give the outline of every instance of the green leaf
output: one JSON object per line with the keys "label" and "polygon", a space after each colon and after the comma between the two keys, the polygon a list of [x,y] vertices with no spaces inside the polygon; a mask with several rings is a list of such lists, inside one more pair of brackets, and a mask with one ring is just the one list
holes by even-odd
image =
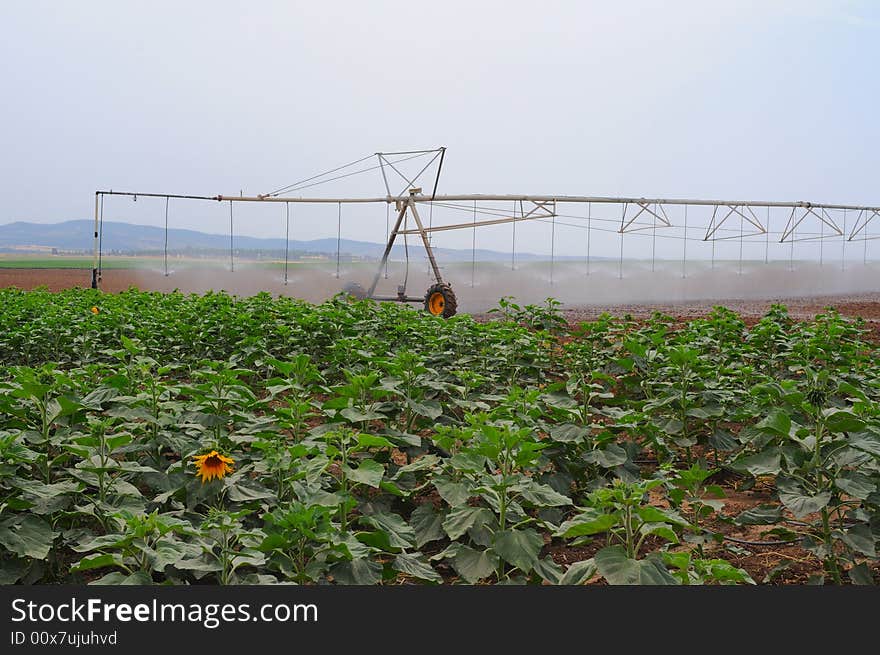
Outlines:
{"label": "green leaf", "polygon": [[111,566],[122,565],[121,557],[117,554],[97,554],[82,558],[82,559],[70,568],[70,572],[78,572]]}
{"label": "green leaf", "polygon": [[520,490],[520,496],[529,503],[538,507],[554,507],[570,505],[573,503],[570,498],[557,492],[548,485],[538,483],[530,480],[529,483]]}
{"label": "green leaf", "polygon": [[780,501],[793,513],[796,518],[802,518],[809,514],[816,512],[827,506],[831,499],[831,492],[822,492],[812,496],[801,493],[795,490],[784,491],[780,489],[779,494]]}
{"label": "green leaf", "polygon": [[384,420],[388,417],[380,413],[371,410],[363,411],[353,407],[347,407],[339,411],[339,414],[352,423],[376,420]]}
{"label": "green leaf", "polygon": [[386,438],[381,436],[365,433],[358,433],[356,437],[359,446],[365,448],[393,448],[394,444]]}
{"label": "green leaf", "polygon": [[622,546],[616,545],[603,548],[594,555],[594,561],[600,574],[612,585],[630,585],[639,584],[641,579],[641,568],[638,561],[627,557],[625,550]]}
{"label": "green leaf", "polygon": [[595,509],[588,509],[579,515],[563,523],[555,533],[555,536],[572,537],[586,536],[606,532],[612,527],[617,524],[618,518],[617,513],[611,513],[607,514]]}
{"label": "green leaf", "polygon": [[625,549],[621,546],[617,545],[604,548],[597,552],[594,559],[599,572],[611,585],[670,585],[679,584],[678,580],[672,576],[659,559],[649,558],[642,560],[635,560],[627,557]]}
{"label": "green leaf", "polygon": [[409,548],[415,545],[416,535],[414,529],[402,518],[396,514],[377,512],[370,515],[362,516],[359,521],[383,531],[388,535],[391,547],[404,549]]}
{"label": "green leaf", "polygon": [[443,579],[431,566],[423,557],[415,554],[401,553],[395,559],[393,565],[394,569],[410,576],[423,580],[431,582],[441,583]]}
{"label": "green leaf", "polygon": [[428,400],[420,402],[411,399],[407,399],[407,405],[417,414],[428,418],[432,420],[441,416],[443,412],[439,403],[434,400]]}
{"label": "green leaf", "polygon": [[18,582],[25,574],[28,570],[28,561],[23,558],[4,558],[0,567],[0,585],[12,585]]}
{"label": "green leaf", "polygon": [[498,557],[491,550],[478,551],[462,544],[456,544],[455,554],[451,561],[454,569],[466,582],[473,584],[492,575],[498,566]]}
{"label": "green leaf", "polygon": [[588,428],[570,423],[555,425],[549,432],[550,438],[554,441],[562,443],[573,443],[581,441],[589,434]]}
{"label": "green leaf", "polygon": [[382,577],[382,566],[378,563],[371,560],[361,558],[357,558],[350,561],[343,561],[338,563],[331,568],[330,572],[337,584],[356,585],[373,585],[379,582]]}
{"label": "green leaf", "polygon": [[91,585],[133,585],[138,586],[153,585],[152,577],[146,572],[140,571],[127,575],[122,572],[114,571],[88,584]]}
{"label": "green leaf", "polygon": [[435,511],[431,503],[424,503],[414,510],[410,517],[410,522],[415,533],[416,539],[415,544],[417,548],[421,548],[427,543],[445,538],[445,534],[442,527],[442,523],[445,518],[445,512],[439,512]]}
{"label": "green leaf", "polygon": [[853,497],[862,500],[867,499],[870,494],[878,490],[878,485],[868,476],[857,472],[851,471],[840,474],[835,480],[835,484],[840,490]]}
{"label": "green leaf", "polygon": [[636,508],[636,511],[642,521],[657,523],[667,523],[680,526],[686,526],[690,524],[677,513],[671,510],[667,510],[647,505]]}
{"label": "green leaf", "polygon": [[42,560],[47,557],[57,534],[45,520],[33,515],[16,515],[0,523],[0,544],[13,553],[19,556]]}
{"label": "green leaf", "polygon": [[382,464],[372,459],[367,459],[361,462],[357,470],[346,466],[345,473],[350,481],[357,483],[364,484],[373,488],[377,488],[383,477],[385,470]]}
{"label": "green leaf", "polygon": [[565,573],[559,581],[559,585],[583,585],[597,573],[597,567],[593,558],[588,559],[576,562],[569,566]]}
{"label": "green leaf", "polygon": [[226,484],[228,498],[235,502],[246,502],[264,499],[274,498],[276,493],[263,488],[259,488],[243,484],[240,482]]}
{"label": "green leaf", "polygon": [[841,410],[825,416],[825,426],[828,431],[833,433],[854,432],[859,432],[865,428],[865,423],[849,411]]}
{"label": "green leaf", "polygon": [[849,444],[853,447],[876,456],[880,457],[880,436],[872,432],[863,432],[849,435]]}
{"label": "green leaf", "polygon": [[434,485],[442,499],[448,503],[452,507],[457,507],[465,504],[470,496],[468,488],[465,484],[446,480],[434,479]]}
{"label": "green leaf", "polygon": [[643,535],[655,535],[673,543],[679,543],[678,535],[665,523],[645,523],[639,527],[639,533]]}
{"label": "green leaf", "polygon": [[871,558],[877,558],[877,553],[875,546],[875,540],[870,528],[867,524],[858,524],[839,534],[841,540],[855,551]]}
{"label": "green leaf", "polygon": [[440,464],[440,458],[435,455],[430,454],[421,457],[410,463],[399,468],[392,479],[396,480],[401,476],[408,473],[413,473],[424,470],[429,470]]}
{"label": "green leaf", "polygon": [[875,583],[871,570],[865,562],[862,562],[852,567],[848,572],[850,578],[854,585],[874,585]]}
{"label": "green leaf", "polygon": [[604,468],[612,468],[624,464],[628,458],[626,451],[620,446],[616,444],[611,444],[601,449],[598,449],[587,452],[584,456],[584,460],[590,463],[595,463]]}
{"label": "green leaf", "polygon": [[770,414],[761,421],[757,423],[756,427],[763,431],[786,437],[789,435],[791,428],[791,419],[788,414],[783,411],[778,409],[770,412]]}
{"label": "green leaf", "polygon": [[494,521],[494,515],[488,508],[464,506],[453,508],[444,520],[442,525],[444,530],[450,539],[454,540],[459,538],[472,528],[481,526],[490,523]]}
{"label": "green leaf", "polygon": [[538,555],[544,543],[540,534],[532,529],[522,529],[520,530],[507,530],[496,532],[492,549],[503,559],[527,574],[531,571],[538,559]]}
{"label": "green leaf", "polygon": [[781,454],[778,448],[769,448],[754,455],[737,458],[732,464],[732,468],[738,471],[745,471],[754,476],[767,475],[776,475],[781,469]]}
{"label": "green leaf", "polygon": [[782,520],[782,507],[772,504],[762,504],[744,511],[734,519],[735,523],[739,525],[765,525],[774,524]]}

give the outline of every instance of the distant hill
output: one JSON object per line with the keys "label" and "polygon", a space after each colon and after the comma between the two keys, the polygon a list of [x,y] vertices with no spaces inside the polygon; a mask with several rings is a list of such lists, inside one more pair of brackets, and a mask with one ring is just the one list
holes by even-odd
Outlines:
{"label": "distant hill", "polygon": [[[93,222],[89,220],[73,220],[60,223],[49,224],[18,222],[0,225],[0,251],[24,251],[45,252],[54,248],[61,252],[91,252],[93,245]],[[102,250],[106,253],[141,254],[161,252],[164,246],[165,230],[159,227],[104,221]],[[229,250],[229,235],[213,234],[184,229],[168,229],[169,253],[194,253]],[[260,238],[236,235],[234,239],[234,247],[239,254],[250,252],[267,255],[283,253],[285,246],[284,238]],[[335,255],[337,244],[335,237],[305,241],[292,240],[288,243],[291,255]],[[340,250],[346,256],[363,259],[379,259],[384,251],[384,244],[346,239],[341,239]],[[447,261],[471,261],[471,249],[436,248],[437,255]],[[479,261],[509,261],[510,253],[478,248],[475,254]],[[410,239],[410,256],[420,257],[423,250],[416,236]],[[546,256],[517,252],[517,260],[547,259]],[[391,257],[398,259],[405,257],[404,246],[395,244]]]}

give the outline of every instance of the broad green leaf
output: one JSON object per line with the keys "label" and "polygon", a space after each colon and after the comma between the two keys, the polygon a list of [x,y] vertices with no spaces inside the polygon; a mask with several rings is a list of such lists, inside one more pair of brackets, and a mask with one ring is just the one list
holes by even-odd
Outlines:
{"label": "broad green leaf", "polygon": [[778,448],[768,448],[768,449],[750,456],[742,457],[737,458],[731,465],[735,470],[747,472],[754,476],[767,475],[774,475],[780,472],[781,468],[781,454]]}
{"label": "broad green leaf", "polygon": [[840,474],[834,481],[837,487],[848,495],[861,500],[866,500],[871,493],[878,491],[878,485],[869,476],[853,471]]}
{"label": "broad green leaf", "polygon": [[122,557],[118,554],[113,554],[103,553],[101,554],[91,555],[83,558],[71,567],[70,572],[78,572],[111,566],[122,566]]}
{"label": "broad green leaf", "polygon": [[591,535],[607,532],[611,528],[616,525],[618,521],[618,517],[616,513],[604,513],[594,509],[588,509],[582,513],[563,523],[555,533],[555,536],[570,537],[575,537]]}
{"label": "broad green leaf", "polygon": [[33,515],[18,515],[6,519],[0,525],[0,544],[15,555],[41,560],[46,558],[58,533],[52,530],[50,524],[41,518]]}
{"label": "broad green leaf", "polygon": [[849,444],[853,447],[876,456],[880,457],[880,435],[868,431],[849,435]]}
{"label": "broad green leaf", "polygon": [[396,514],[381,512],[376,513],[361,517],[360,522],[369,525],[385,532],[388,536],[392,547],[403,549],[409,548],[415,545],[416,537],[414,529],[402,518]]}
{"label": "broad green leaf", "polygon": [[153,583],[152,577],[146,572],[140,571],[130,574],[126,574],[122,572],[114,571],[104,576],[99,579],[89,583],[91,585],[133,585],[137,586],[152,585]]}
{"label": "broad green leaf", "polygon": [[544,543],[542,537],[534,529],[520,529],[518,530],[507,530],[496,532],[494,540],[493,549],[502,559],[526,573],[531,571],[538,559],[538,555]]}
{"label": "broad green leaf", "polygon": [[407,405],[417,414],[426,417],[432,420],[441,416],[443,412],[439,402],[432,400],[427,400],[419,402],[408,398]]}
{"label": "broad green leaf", "polygon": [[465,545],[455,544],[458,546],[451,560],[452,565],[456,572],[470,584],[474,584],[492,575],[498,566],[498,557],[490,550],[477,551]]}
{"label": "broad green leaf", "polygon": [[245,502],[273,498],[275,497],[275,493],[267,489],[259,488],[241,483],[226,484],[227,494],[229,499],[235,502]]}
{"label": "broad green leaf", "polygon": [[603,448],[590,451],[584,455],[584,460],[588,462],[595,463],[604,468],[612,468],[624,464],[628,458],[626,451],[620,446],[616,444],[610,444]]}
{"label": "broad green leaf", "polygon": [[427,543],[445,538],[446,536],[442,527],[443,520],[445,519],[445,512],[439,512],[435,510],[431,503],[424,503],[415,509],[412,513],[410,518],[410,522],[415,533],[416,539],[415,544],[417,548],[421,548]]}
{"label": "broad green leaf", "polygon": [[554,507],[570,505],[573,503],[570,498],[557,492],[548,485],[538,483],[533,481],[528,481],[531,482],[520,490],[520,496],[529,503],[538,507]]}
{"label": "broad green leaf", "polygon": [[356,437],[359,446],[365,448],[392,448],[395,446],[386,438],[381,436],[365,433],[358,433]]}
{"label": "broad green leaf", "polygon": [[667,570],[660,559],[648,558],[641,560],[627,558],[625,549],[621,546],[610,546],[602,549],[596,553],[594,560],[600,574],[612,585],[672,585],[679,584],[678,580]]}
{"label": "broad green leaf", "polygon": [[350,561],[343,561],[338,563],[331,568],[330,572],[337,584],[356,585],[373,585],[379,582],[382,576],[382,565],[372,560],[357,558]]}
{"label": "broad green leaf", "polygon": [[353,407],[347,407],[339,411],[339,414],[352,423],[356,423],[361,422],[377,420],[384,420],[388,417],[380,413],[369,410],[363,411]]}
{"label": "broad green leaf", "polygon": [[346,467],[345,473],[352,482],[363,484],[377,489],[383,477],[385,470],[382,464],[372,459],[366,459],[361,462],[357,469]]}
{"label": "broad green leaf", "polygon": [[831,492],[822,492],[815,495],[807,495],[794,490],[784,491],[780,489],[779,494],[780,501],[793,513],[796,518],[803,518],[809,514],[814,513],[827,506],[831,499]]}
{"label": "broad green leaf", "polygon": [[641,568],[638,561],[627,557],[625,549],[621,546],[617,545],[604,548],[598,551],[594,557],[595,564],[600,574],[612,585],[630,585],[641,584]]}
{"label": "broad green leaf", "polygon": [[495,518],[491,510],[486,508],[465,506],[451,509],[449,513],[443,522],[443,529],[451,540],[459,539],[467,530],[493,522]]}
{"label": "broad green leaf", "polygon": [[594,559],[589,559],[576,562],[569,566],[565,573],[559,581],[559,585],[583,585],[596,574],[597,568]]}
{"label": "broad green leaf", "polygon": [[645,523],[639,527],[639,533],[643,535],[655,535],[673,543],[678,543],[679,541],[677,534],[665,523]]}
{"label": "broad green leaf", "polygon": [[434,485],[442,499],[452,507],[458,507],[465,504],[470,496],[468,488],[465,484],[458,482],[448,481],[450,480],[434,479]]}
{"label": "broad green leaf", "polygon": [[405,465],[398,469],[393,478],[394,480],[398,479],[402,474],[413,473],[420,471],[432,469],[440,463],[440,458],[435,455],[430,454],[421,457],[409,464]]}
{"label": "broad green leaf", "polygon": [[875,543],[875,538],[867,524],[858,524],[840,533],[839,538],[846,544],[855,551],[870,558],[877,558],[877,553]]}
{"label": "broad green leaf", "polygon": [[28,570],[28,560],[21,558],[4,558],[0,567],[0,585],[12,585],[16,583],[25,575]]}
{"label": "broad green leaf", "polygon": [[642,521],[658,523],[669,523],[674,525],[683,526],[689,525],[688,521],[672,510],[658,508],[648,505],[640,507],[635,510]]}
{"label": "broad green leaf", "polygon": [[755,426],[763,431],[775,434],[779,436],[787,437],[791,429],[791,419],[785,411],[777,409],[772,411]]}
{"label": "broad green leaf", "polygon": [[870,569],[866,563],[862,562],[852,567],[848,572],[848,576],[855,585],[874,585],[875,583],[874,577]]}
{"label": "broad green leaf", "polygon": [[400,553],[395,559],[393,565],[394,569],[403,573],[419,579],[431,582],[440,583],[444,580],[421,555],[407,553]]}
{"label": "broad green leaf", "polygon": [[848,411],[843,410],[833,412],[825,417],[825,426],[828,431],[833,433],[854,432],[859,432],[865,428],[865,422]]}
{"label": "broad green leaf", "polygon": [[735,518],[735,522],[739,525],[763,525],[774,524],[782,520],[782,509],[780,506],[771,504],[762,504],[744,511]]}
{"label": "broad green leaf", "polygon": [[588,428],[570,423],[555,425],[549,432],[550,438],[554,441],[562,443],[573,443],[581,441],[589,434]]}

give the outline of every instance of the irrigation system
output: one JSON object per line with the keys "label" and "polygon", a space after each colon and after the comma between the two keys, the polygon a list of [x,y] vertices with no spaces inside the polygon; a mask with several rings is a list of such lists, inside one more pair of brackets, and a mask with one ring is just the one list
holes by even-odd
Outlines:
{"label": "irrigation system", "polygon": [[[368,288],[350,282],[343,290],[358,298],[424,304],[426,310],[435,315],[449,317],[456,313],[457,299],[451,286],[444,278],[431,240],[434,233],[456,230],[475,230],[489,226],[511,224],[511,262],[516,262],[516,224],[535,221],[551,223],[551,268],[555,254],[556,224],[586,229],[588,263],[591,231],[613,232],[619,236],[620,275],[623,276],[624,236],[633,234],[652,238],[652,267],[658,238],[681,239],[683,266],[687,256],[687,241],[713,242],[723,241],[739,240],[742,261],[742,243],[764,243],[766,261],[771,241],[791,244],[792,258],[794,242],[840,240],[843,258],[847,242],[862,241],[867,258],[867,241],[880,238],[880,234],[869,235],[868,225],[880,214],[880,207],[800,201],[784,202],[775,201],[551,195],[438,194],[438,188],[447,148],[375,153],[259,196],[227,195],[206,196],[108,190],[95,192],[94,257],[91,285],[97,289],[102,277],[103,200],[108,196],[147,197],[165,199],[165,272],[167,276],[169,200],[173,199],[229,203],[230,267],[234,272],[234,206],[238,203],[282,203],[285,208],[285,240],[289,244],[290,204],[335,204],[338,209],[337,236],[337,277],[340,252],[342,207],[350,204],[384,204],[397,215],[386,235],[385,249]],[[420,236],[434,281],[423,295],[408,295],[406,281],[398,285],[396,295],[378,295],[376,289],[398,237]],[[312,187],[379,170],[386,194],[373,197],[306,197],[292,195]],[[469,221],[433,223],[433,209],[437,207],[469,215]],[[771,212],[782,215],[784,227],[771,232],[770,228]],[[688,208],[701,208],[701,221],[688,226]],[[404,172],[403,162],[417,162],[415,174]],[[431,220],[426,222],[419,210],[430,206]],[[602,216],[593,214],[593,206],[607,208]],[[684,235],[665,233],[672,228],[684,228]],[[288,249],[285,249],[284,275],[287,282]],[[580,204],[586,211],[574,210]]]}

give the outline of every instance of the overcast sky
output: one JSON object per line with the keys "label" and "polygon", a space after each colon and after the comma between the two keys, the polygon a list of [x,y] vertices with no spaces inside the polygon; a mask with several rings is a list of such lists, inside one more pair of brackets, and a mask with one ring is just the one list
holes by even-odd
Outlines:
{"label": "overcast sky", "polygon": [[[90,217],[96,188],[204,194],[262,193],[375,151],[447,146],[440,192],[575,194],[799,200],[878,204],[880,15],[877,3],[815,0],[706,2],[415,2],[50,2],[5,0],[0,6],[0,50],[4,87],[0,113],[0,176],[3,192],[1,223],[22,220],[49,222]],[[228,227],[228,209],[173,206],[172,225],[221,232]],[[160,224],[163,210],[154,202],[108,201],[106,218]],[[346,213],[344,237],[381,240],[386,212],[381,205],[370,214]],[[259,236],[279,235],[280,207],[244,209],[237,230]],[[335,211],[299,214],[298,237],[335,236]],[[383,195],[381,176],[366,174],[331,192]],[[507,230],[481,233],[479,247],[506,247]],[[558,249],[580,248],[564,241]]]}

